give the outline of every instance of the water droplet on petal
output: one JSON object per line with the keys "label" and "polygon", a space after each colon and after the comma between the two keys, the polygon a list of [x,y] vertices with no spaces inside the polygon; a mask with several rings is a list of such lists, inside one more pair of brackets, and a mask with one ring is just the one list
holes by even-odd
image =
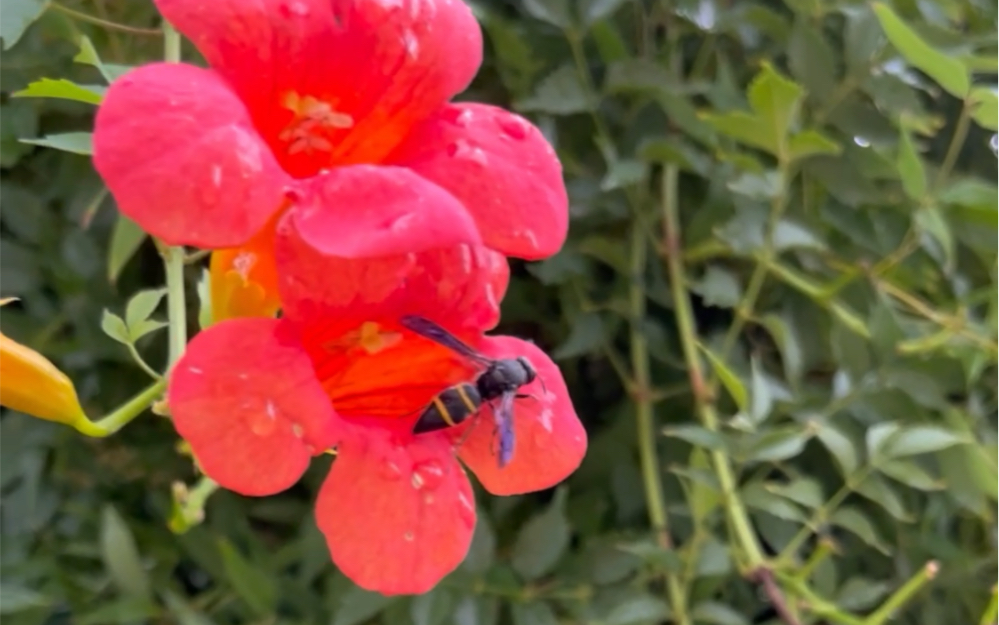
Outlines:
{"label": "water droplet on petal", "polygon": [[393,218],[388,224],[388,229],[397,233],[403,232],[409,229],[414,217],[413,213],[406,213]]}
{"label": "water droplet on petal", "polygon": [[403,536],[404,540],[408,542],[412,542],[415,538],[415,534],[411,531],[406,531]]}
{"label": "water droplet on petal", "polygon": [[273,432],[277,424],[277,410],[275,405],[269,400],[268,400],[263,411],[251,410],[248,416],[249,426],[253,434],[260,436],[267,436]]}
{"label": "water droplet on petal", "polygon": [[505,116],[497,119],[497,122],[503,132],[509,137],[516,140],[523,140],[527,138],[529,129],[528,122],[517,116]]}
{"label": "water droplet on petal", "polygon": [[469,526],[473,526],[475,521],[475,507],[473,502],[466,496],[464,492],[458,491],[458,498],[459,503],[458,510],[463,521]]}
{"label": "water droplet on petal", "polygon": [[472,253],[471,248],[467,245],[458,246],[461,254],[462,268],[465,274],[470,274],[472,271]]}
{"label": "water droplet on petal", "polygon": [[440,486],[444,478],[445,472],[440,463],[436,460],[428,460],[417,464],[413,469],[411,481],[414,488],[418,489],[435,490]]}
{"label": "water droplet on petal", "polygon": [[395,462],[387,461],[382,464],[379,471],[381,476],[387,480],[393,481],[398,480],[402,477],[402,470]]}
{"label": "water droplet on petal", "polygon": [[870,147],[871,144],[870,141],[863,137],[859,136],[855,136],[853,139],[855,144],[860,147],[867,148],[865,147]]}
{"label": "water droplet on petal", "polygon": [[415,34],[412,30],[406,29],[402,36],[402,41],[408,56],[414,60],[419,56],[420,44]]}
{"label": "water droplet on petal", "polygon": [[486,165],[488,160],[486,153],[480,147],[474,146],[464,139],[458,139],[455,143],[448,145],[446,149],[449,156],[472,161],[481,165]]}
{"label": "water droplet on petal", "polygon": [[304,430],[301,425],[296,423],[292,425],[292,431],[294,435],[298,438],[302,438],[304,435]]}

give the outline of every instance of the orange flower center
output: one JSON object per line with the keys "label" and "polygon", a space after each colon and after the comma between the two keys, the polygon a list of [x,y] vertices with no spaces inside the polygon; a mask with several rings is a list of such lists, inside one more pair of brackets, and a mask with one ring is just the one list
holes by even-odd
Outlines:
{"label": "orange flower center", "polygon": [[367,321],[345,332],[342,328],[330,337],[313,336],[307,341],[316,373],[337,411],[342,417],[353,420],[379,419],[381,425],[408,427],[430,403],[434,396],[449,386],[474,379],[477,371],[473,364],[451,350],[396,327],[385,326],[371,321]]}
{"label": "orange flower center", "polygon": [[293,113],[293,118],[278,135],[279,140],[285,143],[288,154],[320,152],[330,153],[334,150],[330,135],[337,130],[348,130],[354,126],[353,116],[336,110],[334,104],[309,96],[301,96],[296,92],[287,92],[282,101],[282,106]]}

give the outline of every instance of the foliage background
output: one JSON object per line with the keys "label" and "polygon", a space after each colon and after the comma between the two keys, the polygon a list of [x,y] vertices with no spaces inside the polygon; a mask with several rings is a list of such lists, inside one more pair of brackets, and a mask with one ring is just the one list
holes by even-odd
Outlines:
{"label": "foliage background", "polygon": [[[508,105],[536,120],[559,150],[572,200],[571,238],[559,256],[537,264],[517,263],[500,330],[533,338],[558,358],[592,442],[583,467],[557,490],[508,499],[479,494],[480,522],[467,562],[434,591],[421,597],[386,598],[357,589],[331,566],[310,505],[326,468],[318,461],[299,486],[280,496],[253,501],[220,491],[209,499],[206,522],[179,536],[170,532],[171,482],[196,480],[169,422],[148,413],[111,439],[86,439],[72,430],[5,411],[0,422],[2,552],[0,612],[11,625],[42,623],[472,624],[625,624],[876,623],[988,623],[995,622],[996,544],[996,5],[989,0],[896,0],[883,6],[846,0],[519,0],[471,1],[486,33],[486,65],[464,98]],[[121,313],[130,294],[164,281],[156,249],[121,223],[87,157],[19,141],[91,129],[94,106],[69,100],[11,97],[43,76],[101,85],[96,68],[73,60],[85,34],[106,63],[133,65],[163,57],[156,13],[149,2],[68,1],[50,7],[19,37],[20,29],[44,9],[39,1],[3,0],[0,289],[24,301],[3,311],[3,332],[44,352],[72,375],[91,415],[106,413],[146,383],[124,348],[100,331],[102,309]],[[165,359],[164,332],[138,343],[149,361]],[[901,16],[888,42],[874,8]],[[130,33],[86,20],[88,16],[141,29]],[[189,301],[196,302],[197,269],[190,267]],[[72,136],[68,147],[86,152],[86,137]],[[786,597],[783,615],[773,607],[776,594]],[[680,237],[667,218],[679,215]]]}

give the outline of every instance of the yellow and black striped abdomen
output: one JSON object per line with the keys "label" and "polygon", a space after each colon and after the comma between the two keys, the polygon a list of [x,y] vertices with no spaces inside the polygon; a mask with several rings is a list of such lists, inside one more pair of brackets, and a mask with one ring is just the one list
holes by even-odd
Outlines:
{"label": "yellow and black striped abdomen", "polygon": [[439,430],[459,424],[477,412],[483,402],[475,385],[468,383],[463,383],[448,388],[433,398],[431,402],[417,420],[413,429],[413,433],[417,434]]}

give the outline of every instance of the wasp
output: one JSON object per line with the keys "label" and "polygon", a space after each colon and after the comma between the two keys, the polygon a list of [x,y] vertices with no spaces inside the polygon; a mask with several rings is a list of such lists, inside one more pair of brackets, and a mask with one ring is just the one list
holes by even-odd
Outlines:
{"label": "wasp", "polygon": [[483,367],[482,371],[473,381],[461,383],[447,388],[435,396],[414,424],[413,432],[417,434],[434,431],[460,424],[477,413],[483,404],[499,400],[494,409],[499,464],[501,468],[508,464],[513,454],[515,441],[513,425],[514,399],[528,396],[517,393],[521,387],[531,383],[538,377],[535,368],[525,357],[498,359],[489,358],[475,350],[434,322],[420,316],[405,316],[400,321],[405,328],[446,347]]}

